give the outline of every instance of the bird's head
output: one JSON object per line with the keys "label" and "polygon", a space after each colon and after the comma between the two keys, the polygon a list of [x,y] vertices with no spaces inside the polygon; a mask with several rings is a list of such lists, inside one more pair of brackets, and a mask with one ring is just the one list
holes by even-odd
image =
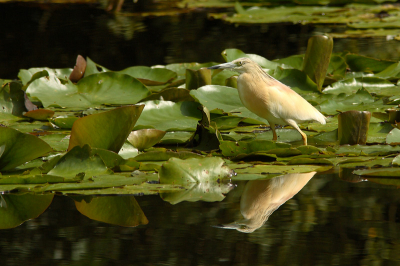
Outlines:
{"label": "bird's head", "polygon": [[248,58],[240,58],[230,62],[226,63],[217,65],[210,67],[207,68],[210,69],[229,69],[240,73],[244,73],[248,71],[251,67],[253,67],[257,65],[255,62]]}

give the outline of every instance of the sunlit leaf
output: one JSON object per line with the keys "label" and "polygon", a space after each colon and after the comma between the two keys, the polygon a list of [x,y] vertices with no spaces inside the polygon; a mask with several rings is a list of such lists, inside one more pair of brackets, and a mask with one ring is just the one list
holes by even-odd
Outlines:
{"label": "sunlit leaf", "polygon": [[165,131],[173,131],[177,130],[186,131],[194,131],[196,127],[198,121],[201,117],[201,111],[197,108],[199,104],[195,102],[180,102],[176,103],[168,101],[149,101],[144,103],[145,107],[139,119],[136,124],[135,129],[152,128]]}
{"label": "sunlit leaf", "polygon": [[132,131],[129,135],[127,139],[132,145],[140,151],[142,151],[151,147],[158,143],[164,136],[167,132],[155,129],[142,129],[140,130]]}
{"label": "sunlit leaf", "polygon": [[0,127],[0,147],[4,146],[2,154],[0,158],[0,170],[5,171],[10,170],[21,164],[36,158],[42,156],[51,151],[51,147],[47,143],[40,139],[32,135],[25,134],[13,129],[4,127]]}
{"label": "sunlit leaf", "polygon": [[69,81],[66,83],[61,82],[57,77],[53,76],[40,78],[32,82],[28,87],[26,92],[31,96],[37,97],[45,107],[51,106],[72,107],[77,107],[84,108],[96,106],[103,104],[134,104],[146,97],[150,94],[149,90],[140,82],[136,79],[128,75],[110,72],[102,73],[90,75],[80,80],[76,85]]}
{"label": "sunlit leaf", "polygon": [[199,159],[194,158],[183,160],[176,158],[172,158],[163,164],[159,173],[160,181],[161,184],[173,184],[188,185],[189,183],[193,183],[216,182],[220,180],[230,178],[233,176],[234,172],[224,165],[225,164],[224,160],[218,157],[208,157]]}
{"label": "sunlit leaf", "polygon": [[81,145],[88,144],[94,148],[101,148],[113,151],[118,152],[132,130],[144,107],[143,105],[137,105],[135,106],[127,106],[113,109],[113,110],[81,118],[75,121],[71,131],[71,135],[68,150],[69,150],[78,145],[83,146]]}

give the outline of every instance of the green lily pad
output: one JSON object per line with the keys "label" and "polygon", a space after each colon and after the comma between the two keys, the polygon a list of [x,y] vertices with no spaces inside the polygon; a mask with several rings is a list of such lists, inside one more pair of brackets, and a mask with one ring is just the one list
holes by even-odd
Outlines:
{"label": "green lily pad", "polygon": [[225,141],[221,141],[220,146],[221,151],[224,156],[233,157],[237,156],[241,154],[249,154],[253,152],[264,152],[266,153],[271,150],[282,148],[289,148],[292,146],[289,144],[270,141],[260,140],[254,140],[250,141],[241,141],[237,142]]}
{"label": "green lily pad", "polygon": [[189,151],[176,151],[178,152],[171,151],[164,149],[158,149],[160,150],[149,151],[142,153],[138,155],[134,158],[135,160],[140,162],[147,161],[166,161],[170,159],[171,158],[178,158],[183,160],[191,158],[196,158],[200,159],[204,157],[203,156]]}
{"label": "green lily pad", "polygon": [[40,139],[32,135],[25,134],[13,129],[4,127],[0,127],[0,150],[2,151],[0,157],[0,170],[5,171],[10,170],[23,163],[27,162],[40,156],[42,156],[51,151],[51,147],[47,143]]}
{"label": "green lily pad", "polygon": [[182,131],[194,131],[197,125],[198,120],[201,119],[201,112],[198,108],[199,104],[195,102],[180,102],[176,103],[168,101],[149,101],[144,103],[145,107],[135,126],[135,130],[146,128],[153,128],[164,131],[173,131],[177,130]]}
{"label": "green lily pad", "polygon": [[54,194],[39,195],[27,194],[23,194],[21,195],[0,195],[0,229],[6,229],[16,227],[26,221],[37,217],[45,211],[49,206],[53,200]]}
{"label": "green lily pad", "polygon": [[49,121],[57,127],[59,128],[66,129],[72,129],[73,124],[78,118],[79,117],[71,116],[58,116],[50,119]]}
{"label": "green lily pad", "polygon": [[130,67],[120,71],[117,73],[126,74],[135,78],[141,81],[143,84],[151,86],[158,85],[162,85],[176,78],[178,76],[175,72],[165,68],[152,68],[144,66],[133,66],[135,67]]}
{"label": "green lily pad", "polygon": [[353,171],[353,174],[363,176],[373,176],[392,177],[400,177],[400,168],[399,168],[393,167],[395,168],[383,168],[365,169],[361,169]]}
{"label": "green lily pad", "polygon": [[328,170],[333,167],[330,166],[306,165],[254,165],[250,167],[235,169],[237,176],[232,179],[235,180],[246,180],[265,179],[284,174],[297,173],[304,173],[316,171],[319,172],[323,172]]}
{"label": "green lily pad", "polygon": [[362,158],[353,158],[353,160],[348,160],[340,162],[339,164],[341,168],[355,168],[361,165],[361,166],[366,167],[387,167],[391,166],[393,158],[381,158],[371,157],[369,158],[365,158],[365,160],[362,160]]}
{"label": "green lily pad", "polygon": [[91,149],[89,145],[85,145],[81,148],[80,146],[76,146],[73,148],[60,159],[51,171],[48,172],[49,175],[53,175],[60,176],[67,178],[75,178],[79,174],[83,173],[86,179],[96,175],[112,174],[112,171],[108,169],[103,161],[99,155],[93,154]]}
{"label": "green lily pad", "polygon": [[348,145],[342,145],[334,152],[339,155],[355,156],[376,155],[376,156],[383,155],[395,154],[399,152],[400,152],[400,146],[382,145],[369,145],[371,146],[355,145],[350,146]]}
{"label": "green lily pad", "polygon": [[91,219],[111,224],[122,226],[133,227],[144,224],[148,224],[148,220],[140,207],[134,196],[118,197],[120,196],[107,196],[103,197],[85,197],[80,201],[74,199],[77,210],[82,214],[90,218]]}
{"label": "green lily pad", "polygon": [[69,143],[69,139],[68,137],[69,135],[63,133],[57,134],[58,133],[54,134],[50,134],[42,136],[39,136],[39,138],[46,142],[46,143],[50,145],[54,152],[55,151],[59,152],[63,152],[67,151]]}
{"label": "green lily pad", "polygon": [[161,184],[174,184],[187,185],[190,183],[195,183],[216,182],[225,179],[230,179],[234,173],[234,172],[224,165],[225,164],[224,160],[218,157],[208,157],[199,159],[194,158],[183,160],[176,158],[172,158],[163,164],[159,173],[160,181]]}
{"label": "green lily pad", "polygon": [[346,62],[352,71],[357,72],[370,72],[375,73],[383,71],[385,69],[394,63],[393,61],[385,60],[381,60],[360,55],[354,54],[349,54],[344,58],[346,58]]}
{"label": "green lily pad", "polygon": [[396,95],[396,90],[398,91],[395,85],[388,81],[384,79],[373,77],[361,77],[357,78],[353,78],[342,80],[332,84],[324,89],[323,93],[336,94],[344,93],[347,95],[353,94],[362,89],[366,89],[368,92],[384,96],[389,96]]}
{"label": "green lily pad", "polygon": [[24,85],[26,85],[31,82],[37,79],[45,76],[49,76],[56,77],[60,79],[67,80],[70,75],[73,69],[69,68],[59,69],[53,69],[45,67],[41,68],[39,68],[21,69],[18,74],[18,76]]}
{"label": "green lily pad", "polygon": [[160,142],[160,143],[165,145],[178,144],[182,144],[188,142],[191,137],[193,136],[193,132],[177,131],[173,131],[175,132],[166,132],[165,136],[163,138]]}
{"label": "green lily pad", "polygon": [[141,100],[141,102],[145,102],[149,101],[160,100],[176,102],[187,101],[194,101],[194,98],[190,95],[190,91],[188,89],[182,88],[177,88],[171,87],[173,88],[167,88],[160,91],[161,92],[154,93],[147,97]]}
{"label": "green lily pad", "polygon": [[142,151],[151,147],[158,143],[164,136],[167,132],[155,129],[142,129],[140,130],[132,131],[129,135],[127,139],[132,145],[140,151]]}
{"label": "green lily pad", "polygon": [[113,110],[81,118],[75,121],[71,131],[71,135],[68,150],[70,150],[75,146],[87,144],[94,148],[100,148],[118,152],[121,148],[133,128],[141,113],[144,107],[143,105],[139,105],[135,106],[127,106],[113,109]]}
{"label": "green lily pad", "polygon": [[34,110],[24,113],[23,115],[26,117],[32,118],[36,120],[47,120],[53,116],[54,115],[54,111],[45,109],[36,109],[38,110]]}
{"label": "green lily pad", "polygon": [[110,72],[96,74],[90,75],[80,80],[76,85],[69,81],[65,84],[56,77],[52,76],[47,77],[43,77],[32,82],[25,91],[31,96],[37,97],[46,108],[50,106],[71,107],[84,108],[102,105],[103,104],[134,104],[138,102],[149,95],[150,91],[140,82],[136,79],[128,75]]}
{"label": "green lily pad", "polygon": [[[10,82],[0,88],[0,106],[1,110],[0,114],[3,117],[0,117],[0,121],[4,121],[4,115],[7,114],[16,116],[20,116],[27,111],[24,103],[25,101],[24,97],[24,93],[22,89],[22,84],[18,82]],[[9,116],[10,120],[13,116]],[[14,121],[19,118],[15,118]]]}
{"label": "green lily pad", "polygon": [[186,70],[187,69],[198,70],[202,68],[206,68],[217,64],[219,64],[214,62],[204,63],[197,63],[193,62],[195,63],[178,63],[166,65],[166,69],[172,70],[173,71],[178,74],[177,80],[178,79],[185,78]]}
{"label": "green lily pad", "polygon": [[396,128],[393,128],[388,134],[386,138],[386,142],[387,144],[396,145],[400,144],[400,129]]}
{"label": "green lily pad", "polygon": [[393,128],[390,123],[370,123],[368,133],[367,139],[367,143],[386,143],[386,140],[389,133]]}

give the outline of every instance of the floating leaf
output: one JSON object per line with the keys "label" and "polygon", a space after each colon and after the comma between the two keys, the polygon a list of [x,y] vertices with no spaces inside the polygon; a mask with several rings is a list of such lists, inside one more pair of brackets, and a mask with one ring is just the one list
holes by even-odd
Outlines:
{"label": "floating leaf", "polygon": [[40,78],[32,82],[28,87],[26,92],[32,96],[39,98],[44,107],[52,106],[71,107],[84,108],[102,105],[103,104],[135,104],[150,94],[149,90],[141,83],[136,79],[128,75],[110,72],[105,73],[93,74],[82,79],[75,85],[69,81],[64,84],[57,78],[53,76]]}
{"label": "floating leaf", "polygon": [[201,118],[201,111],[197,108],[199,104],[195,102],[180,102],[176,103],[168,101],[149,101],[144,103],[145,107],[140,117],[135,126],[134,130],[145,128],[154,128],[159,130],[168,131],[173,131],[177,130],[186,131],[194,131],[197,125],[198,120]]}
{"label": "floating leaf", "polygon": [[32,118],[36,120],[46,120],[48,119],[54,115],[54,111],[45,109],[38,109],[36,110],[35,110],[24,113],[24,116]]}
{"label": "floating leaf", "polygon": [[353,171],[353,174],[364,176],[373,176],[392,177],[400,177],[400,169],[395,167],[396,168],[386,168],[366,169],[361,169]]}
{"label": "floating leaf", "polygon": [[371,72],[375,73],[383,71],[385,69],[394,63],[393,61],[386,60],[382,60],[371,58],[365,56],[354,54],[349,54],[344,58],[346,58],[346,62],[352,71],[357,72]]}
{"label": "floating leaf", "polygon": [[395,145],[399,145],[400,143],[400,129],[396,128],[393,128],[388,134],[386,138],[386,143],[388,144]]}
{"label": "floating leaf", "polygon": [[289,148],[292,146],[289,144],[270,141],[260,140],[255,140],[251,141],[241,141],[237,142],[225,141],[221,141],[220,148],[224,156],[232,157],[237,156],[241,154],[249,154],[253,152],[263,152],[268,153],[269,149],[270,150],[281,148]]}
{"label": "floating leaf", "polygon": [[3,151],[0,157],[0,170],[5,171],[10,170],[21,164],[36,158],[42,156],[51,151],[51,147],[47,143],[40,139],[32,135],[25,134],[13,129],[4,127],[0,127],[0,146]]}
{"label": "floating leaf", "polygon": [[176,158],[172,158],[162,165],[159,175],[161,184],[173,184],[188,185],[189,183],[193,183],[216,182],[223,179],[230,178],[235,173],[223,164],[225,164],[224,160],[218,157],[208,157],[199,159],[194,158],[183,160]]}
{"label": "floating leaf", "polygon": [[144,66],[133,66],[135,67],[130,67],[120,71],[117,73],[126,74],[140,80],[143,84],[151,86],[164,84],[176,78],[177,74],[175,72],[165,68],[152,68]]}
{"label": "floating leaf", "polygon": [[100,156],[93,154],[91,149],[89,145],[85,145],[82,147],[76,146],[73,148],[60,159],[52,170],[48,172],[49,175],[53,175],[60,176],[67,178],[75,178],[79,174],[84,173],[86,179],[96,175],[108,174],[112,173],[106,166]]}
{"label": "floating leaf", "polygon": [[132,130],[144,107],[143,105],[138,105],[134,106],[127,106],[113,109],[113,110],[81,118],[75,121],[71,131],[71,136],[68,150],[71,150],[75,146],[87,144],[94,148],[100,148],[118,152]]}
{"label": "floating leaf", "polygon": [[127,139],[132,145],[140,151],[142,151],[151,147],[158,143],[164,136],[167,132],[155,129],[142,129],[140,130],[132,131],[129,135]]}
{"label": "floating leaf", "polygon": [[207,85],[211,85],[211,70],[206,68],[202,68],[198,70],[187,69],[186,72],[186,89],[191,90],[197,89],[200,87]]}

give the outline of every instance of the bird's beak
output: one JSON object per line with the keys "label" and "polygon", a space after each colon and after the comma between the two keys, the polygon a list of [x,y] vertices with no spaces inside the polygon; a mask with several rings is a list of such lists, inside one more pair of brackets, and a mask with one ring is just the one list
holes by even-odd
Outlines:
{"label": "bird's beak", "polygon": [[236,67],[236,65],[230,62],[228,63],[226,63],[217,65],[210,67],[207,68],[209,69],[228,69]]}
{"label": "bird's beak", "polygon": [[240,228],[240,225],[235,223],[234,221],[233,223],[227,224],[212,225],[212,227],[218,228],[229,229],[236,229]]}

